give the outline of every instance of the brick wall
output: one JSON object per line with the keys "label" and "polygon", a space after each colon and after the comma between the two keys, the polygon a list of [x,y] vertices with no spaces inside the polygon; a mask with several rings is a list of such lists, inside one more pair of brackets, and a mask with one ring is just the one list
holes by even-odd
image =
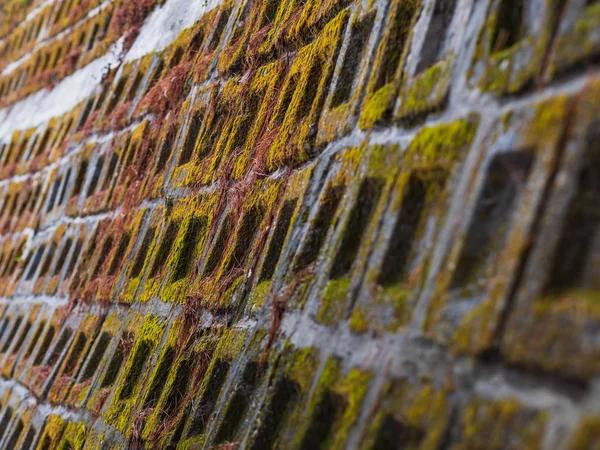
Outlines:
{"label": "brick wall", "polygon": [[600,449],[600,77],[596,65],[600,51],[600,3],[593,0],[7,0],[0,11],[0,449],[356,449]]}

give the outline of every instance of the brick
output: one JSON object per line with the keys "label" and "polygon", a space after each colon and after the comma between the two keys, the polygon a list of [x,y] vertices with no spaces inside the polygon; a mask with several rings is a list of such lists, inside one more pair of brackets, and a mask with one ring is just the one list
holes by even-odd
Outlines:
{"label": "brick", "polygon": [[596,447],[597,310],[596,143],[598,137],[597,4],[580,0],[248,0],[240,1],[116,0],[99,4],[88,0],[4,1],[0,15],[0,448],[108,450],[134,448],[223,450],[445,448],[583,449]]}

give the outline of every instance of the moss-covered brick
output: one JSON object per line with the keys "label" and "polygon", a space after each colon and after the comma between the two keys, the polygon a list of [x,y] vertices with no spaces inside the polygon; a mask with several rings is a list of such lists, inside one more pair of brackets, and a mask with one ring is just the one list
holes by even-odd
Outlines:
{"label": "moss-covered brick", "polygon": [[467,406],[461,420],[461,434],[453,448],[462,449],[484,446],[491,449],[518,448],[537,449],[542,447],[542,442],[547,424],[551,417],[547,411],[531,409],[522,405],[515,399],[510,399],[499,401],[486,401],[480,398],[474,398],[472,402]]}
{"label": "moss-covered brick", "polygon": [[[502,311],[506,304],[514,269],[527,246],[529,232],[534,216],[525,213],[541,201],[543,194],[542,184],[530,187],[527,182],[532,173],[538,173],[542,180],[547,180],[558,155],[564,117],[570,113],[571,99],[566,95],[536,104],[507,116],[511,124],[507,129],[506,124],[498,123],[494,130],[486,137],[487,163],[482,168],[485,175],[471,178],[470,183],[475,209],[473,217],[466,219],[467,227],[456,233],[457,239],[449,252],[452,270],[445,269],[440,272],[431,303],[429,316],[425,326],[442,340],[452,339],[454,348],[461,351],[478,352],[486,348],[493,342]],[[508,207],[495,206],[506,216],[502,221],[510,225],[498,227],[499,222],[494,221],[494,215],[484,215],[484,202],[489,198],[492,205],[498,205],[499,192],[513,193],[506,197]],[[521,182],[512,189],[510,181],[499,182],[498,174],[504,171],[520,174]],[[450,318],[454,311],[464,302],[476,300],[470,309]],[[476,229],[489,234],[490,238],[483,238],[479,244],[474,244],[479,237],[487,234],[477,234]],[[502,141],[508,138],[512,139],[509,149]],[[436,326],[439,331],[432,331]]]}
{"label": "moss-covered brick", "polygon": [[164,321],[154,316],[146,316],[142,323],[138,323],[135,337],[135,341],[115,387],[111,402],[104,416],[107,422],[113,424],[117,429],[124,431],[132,417],[141,392],[151,371],[152,362],[155,358],[153,352],[161,341],[165,327]]}

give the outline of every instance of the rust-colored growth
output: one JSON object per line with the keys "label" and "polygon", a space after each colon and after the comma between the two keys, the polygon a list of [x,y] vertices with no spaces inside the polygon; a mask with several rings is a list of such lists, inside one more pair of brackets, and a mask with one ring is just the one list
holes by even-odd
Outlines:
{"label": "rust-colored growth", "polygon": [[110,32],[118,36],[124,36],[123,49],[125,53],[130,49],[134,42],[141,26],[148,15],[155,8],[156,0],[132,0],[123,2],[119,5],[114,14],[111,24]]}
{"label": "rust-colored growth", "polygon": [[187,80],[189,76],[189,72],[192,66],[191,62],[184,62],[170,69],[164,78],[159,81],[148,93],[142,103],[153,113],[159,116],[164,116],[171,110],[176,112],[187,91]]}
{"label": "rust-colored growth", "polygon": [[6,0],[0,10],[0,448],[76,450],[91,448],[257,450],[470,448],[564,450],[596,448],[600,438],[597,379],[600,372],[599,248],[600,84],[598,73],[600,10],[594,1],[316,0],[181,1],[177,0]]}

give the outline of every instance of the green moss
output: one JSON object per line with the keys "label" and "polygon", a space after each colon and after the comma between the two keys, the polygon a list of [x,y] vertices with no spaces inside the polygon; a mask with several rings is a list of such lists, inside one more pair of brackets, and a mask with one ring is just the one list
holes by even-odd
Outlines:
{"label": "green moss", "polygon": [[565,30],[560,30],[558,36],[556,37],[549,67],[549,72],[551,76],[556,76],[557,73],[596,55],[599,49],[598,40],[594,36],[599,25],[600,21],[600,4],[596,3],[588,3],[575,22],[572,28]]}
{"label": "green moss", "polygon": [[52,443],[58,444],[60,438],[66,425],[66,421],[61,417],[57,415],[51,414],[46,421],[44,429],[40,442],[43,442],[47,440]]}
{"label": "green moss", "polygon": [[[498,129],[515,129],[518,134],[519,147],[535,149],[537,158],[544,162],[548,170],[552,170],[554,162],[554,148],[557,144],[562,134],[566,115],[570,109],[571,99],[567,96],[558,96],[549,100],[541,102],[528,110],[526,114],[521,114],[514,111],[506,114],[498,125]],[[508,285],[506,280],[496,276],[493,283],[485,287],[487,294],[483,302],[476,306],[463,317],[452,338],[456,350],[477,353],[488,348],[496,340],[497,324],[506,300]],[[517,234],[515,238],[511,239],[502,251],[502,255],[512,255],[499,257],[515,260],[520,257],[527,242]],[[448,287],[449,279],[439,285],[444,287],[439,290],[440,294],[435,296],[432,303],[437,306],[447,294],[441,292]]]}
{"label": "green moss", "polygon": [[391,178],[395,176],[396,172],[390,170],[390,167],[394,167],[394,165],[400,165],[401,159],[401,149],[399,145],[375,145],[368,148],[369,158],[369,172],[381,176],[387,176]]}
{"label": "green moss", "polygon": [[[195,392],[202,387],[197,384],[202,380],[202,376],[210,371],[212,358],[218,335],[208,335],[201,339],[191,348],[182,348],[187,330],[181,328],[184,324],[178,321],[172,330],[167,341],[163,348],[166,349],[178,347],[177,357],[167,369],[168,373],[164,383],[161,387],[161,395],[156,398],[152,413],[145,421],[142,437],[149,442],[155,442],[157,436],[161,436],[160,446],[167,446],[175,431],[177,420],[183,416],[184,408],[179,404],[179,408],[175,409],[169,403],[176,388],[184,391],[177,391],[181,402],[191,399]],[[152,380],[158,377],[165,377],[157,370],[162,366],[158,365],[148,386],[154,386]],[[189,377],[185,386],[179,385],[185,377]],[[146,400],[153,393],[147,392]],[[169,415],[174,414],[175,418]],[[188,373],[189,368],[192,372]]]}
{"label": "green moss", "polygon": [[[143,291],[138,295],[138,291],[145,273],[147,272],[154,258],[154,249],[158,241],[158,233],[156,233],[147,250],[143,263],[138,275],[134,276],[129,276],[124,280],[120,295],[123,302],[126,303],[133,303],[134,299],[141,302],[148,300],[151,297],[147,295],[143,295]],[[159,229],[160,221],[163,220],[167,212],[165,207],[161,205],[162,206],[157,206],[153,212],[153,216],[148,219],[149,223],[148,228],[155,226],[157,231]]]}
{"label": "green moss", "polygon": [[337,280],[332,280],[328,283],[323,296],[319,310],[316,317],[318,321],[329,325],[333,324],[342,319],[347,309],[346,298],[351,280],[351,277],[344,277]]}
{"label": "green moss", "polygon": [[271,281],[267,280],[260,283],[253,288],[250,294],[250,302],[252,310],[257,310],[263,307],[267,301],[269,297],[271,290]]}
{"label": "green moss", "polygon": [[347,405],[339,426],[336,426],[334,437],[331,448],[334,449],[342,449],[346,447],[347,438],[350,431],[356,423],[360,414],[363,401],[369,387],[372,376],[370,373],[357,369],[351,369],[348,374],[336,387],[336,391],[346,398]]}
{"label": "green moss", "polygon": [[552,35],[554,22],[559,15],[552,15],[559,7],[556,0],[547,0],[543,12],[544,16],[541,20],[542,26],[540,30],[536,30],[536,34],[522,36],[512,45],[505,49],[496,50],[496,44],[499,16],[500,2],[490,3],[488,13],[487,26],[483,27],[480,33],[473,59],[473,65],[468,75],[471,80],[476,72],[475,66],[479,65],[483,66],[483,73],[478,83],[481,88],[498,96],[518,93],[524,89],[540,75],[548,45]]}
{"label": "green moss", "polygon": [[394,85],[388,84],[375,92],[368,94],[365,99],[359,122],[359,127],[362,129],[368,129],[375,125],[378,122],[383,119],[385,113],[390,109],[391,99],[395,90]]}
{"label": "green moss", "polygon": [[401,94],[401,102],[397,117],[413,116],[422,114],[441,107],[447,95],[450,80],[452,65],[454,58],[452,57],[441,61],[423,73],[418,75],[410,84],[402,89]]}
{"label": "green moss", "polygon": [[105,433],[100,433],[92,429],[88,434],[85,443],[83,450],[102,450],[105,439]]}
{"label": "green moss", "polygon": [[342,39],[344,30],[349,17],[348,11],[343,11],[327,25],[314,42],[301,49],[293,63],[285,83],[271,123],[271,128],[281,127],[267,155],[267,167],[271,172],[282,166],[289,165],[296,166],[308,160],[311,156],[309,149],[311,145],[313,129],[320,113]]}
{"label": "green moss", "polygon": [[388,382],[384,387],[379,395],[379,406],[376,413],[365,430],[360,440],[359,449],[364,450],[372,450],[380,434],[384,429],[386,422],[393,420],[400,423],[404,432],[407,445],[415,445],[422,449],[438,449],[446,435],[450,416],[451,407],[449,399],[452,387],[446,386],[435,388],[427,382],[421,385],[407,382],[403,379]]}
{"label": "green moss", "polygon": [[572,97],[565,95],[558,95],[551,99],[541,102],[536,105],[533,119],[531,125],[528,126],[527,134],[525,138],[527,146],[536,143],[538,147],[543,144],[548,145],[555,145],[560,136],[561,131],[564,127],[566,117],[571,111],[570,105],[573,101]]}
{"label": "green moss", "polygon": [[349,320],[349,326],[352,331],[358,334],[361,334],[367,332],[369,327],[369,322],[365,313],[360,307],[354,309],[351,316]]}
{"label": "green moss", "polygon": [[286,342],[285,349],[285,353],[293,354],[289,361],[285,367],[285,372],[288,377],[298,382],[302,392],[306,393],[310,390],[314,376],[318,368],[319,362],[319,353],[318,349],[312,348],[296,349],[290,344]]}
{"label": "green moss", "polygon": [[433,162],[438,163],[453,163],[464,157],[469,148],[477,129],[478,121],[478,117],[474,115],[468,118],[458,120],[449,124],[444,124],[422,128],[413,139],[406,150],[405,163],[413,163],[417,162],[421,164]]}
{"label": "green moss", "polygon": [[165,326],[163,319],[153,316],[146,316],[143,321],[136,336],[136,340],[125,366],[122,371],[118,384],[114,390],[115,393],[112,402],[105,415],[105,420],[123,433],[128,424],[146,378],[151,368],[150,363],[153,351],[158,345],[164,332]]}
{"label": "green moss", "polygon": [[399,326],[406,324],[409,320],[412,311],[407,307],[411,306],[407,303],[413,293],[413,289],[401,283],[394,285],[385,287],[379,290],[376,295],[377,302],[383,305],[393,305],[394,314],[393,315],[394,320],[391,321],[386,327],[387,330],[392,331],[396,331]]}
{"label": "green moss", "polygon": [[[330,357],[325,363],[320,375],[312,396],[308,401],[304,417],[317,417],[318,410],[321,400],[327,392],[333,389],[334,384],[340,376],[341,370],[339,360],[334,357]],[[305,420],[299,422],[300,425],[296,431],[296,435],[293,439],[293,448],[300,448],[306,434],[310,432],[310,427],[309,420]],[[298,363],[309,357],[311,362],[315,362],[316,350],[310,349],[301,354],[298,359]],[[313,369],[312,374],[308,373],[302,378],[310,383],[313,378],[315,373],[315,368],[314,363],[306,366]]]}
{"label": "green moss", "polygon": [[546,424],[549,418],[547,413],[528,410],[523,407],[514,399],[510,399],[494,402],[489,402],[476,398],[467,408],[463,417],[463,427],[462,440],[454,446],[458,450],[482,446],[491,449],[502,449],[510,445],[526,449],[540,449],[545,431]]}
{"label": "green moss", "polygon": [[57,448],[70,448],[74,450],[82,450],[85,443],[88,431],[86,425],[80,422],[70,422],[67,426],[61,439],[61,443]]}

